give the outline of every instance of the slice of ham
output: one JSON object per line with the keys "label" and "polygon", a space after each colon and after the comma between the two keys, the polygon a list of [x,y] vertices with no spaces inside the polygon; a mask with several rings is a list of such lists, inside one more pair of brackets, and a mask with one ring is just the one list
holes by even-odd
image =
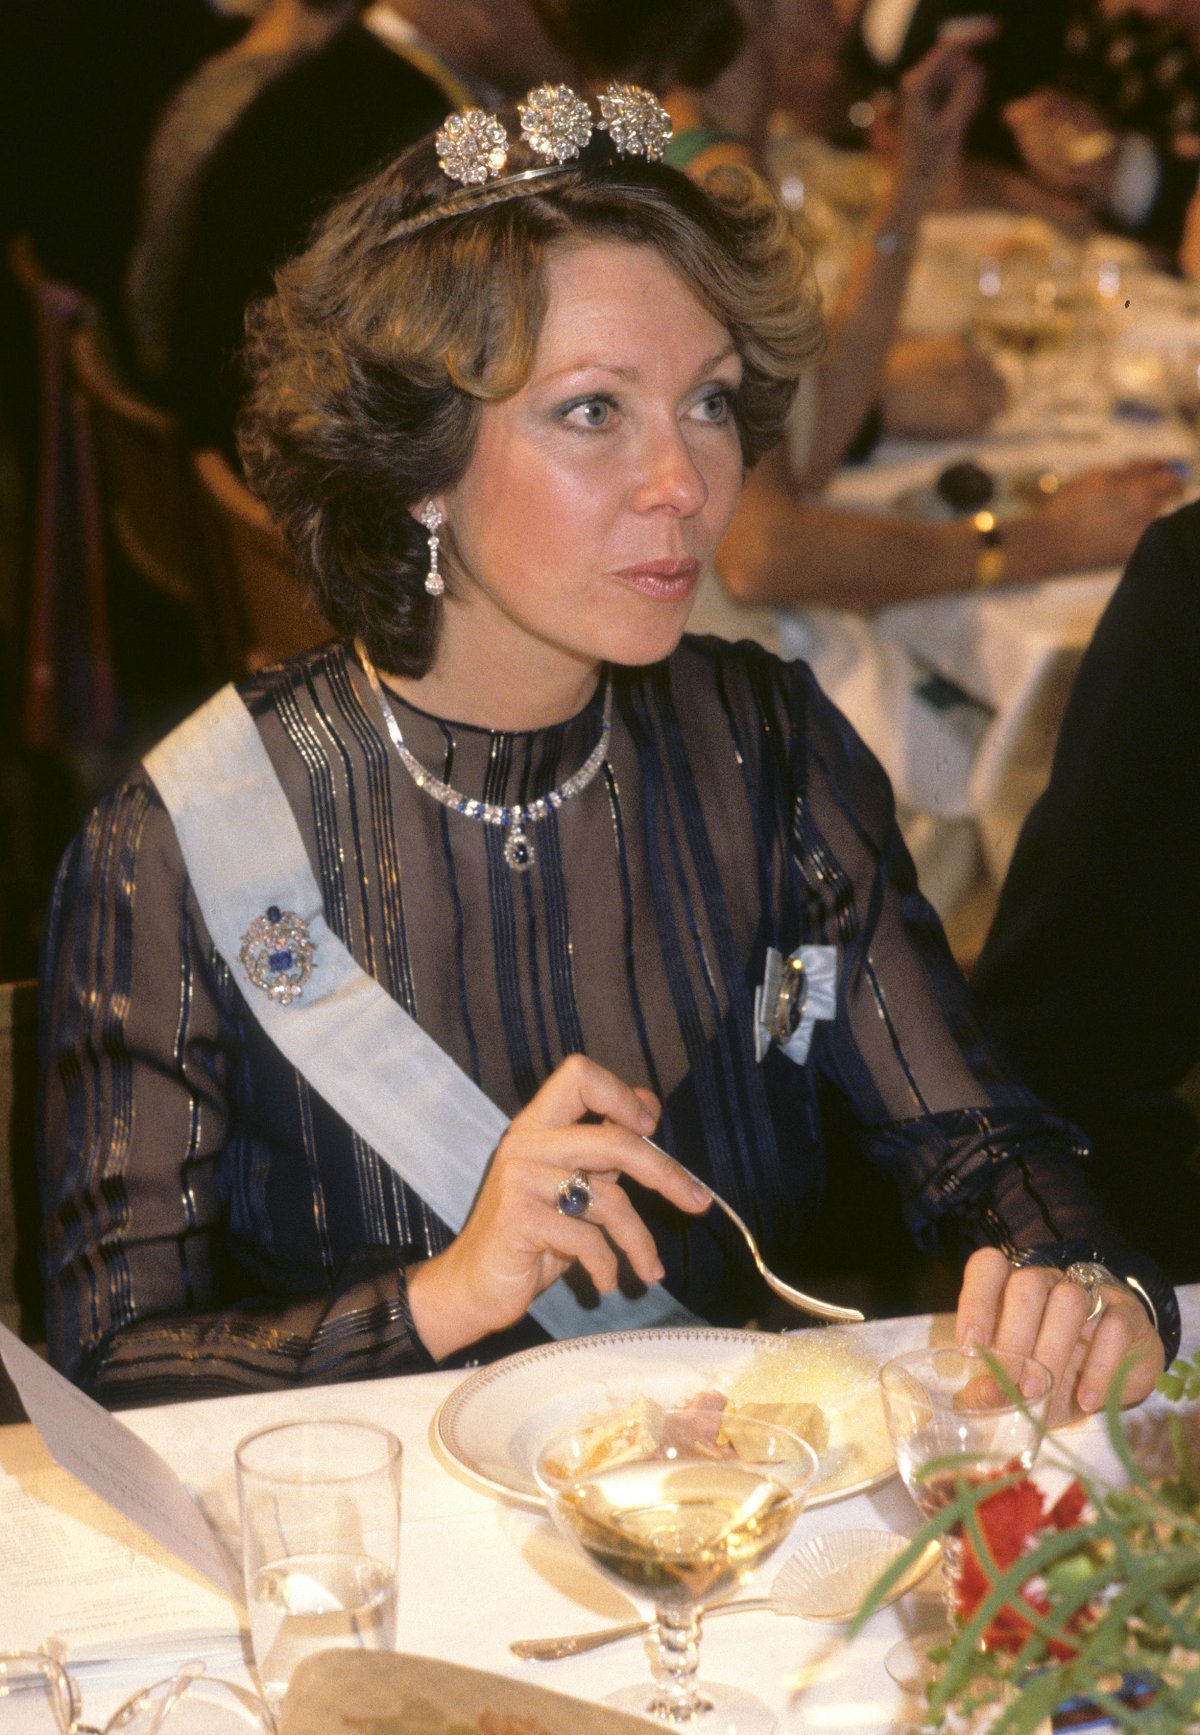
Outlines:
{"label": "slice of ham", "polygon": [[732,1457],[732,1447],[717,1443],[727,1404],[726,1396],[718,1391],[703,1391],[691,1397],[681,1406],[664,1417],[659,1442],[660,1451],[664,1453],[669,1449],[680,1451],[700,1451],[707,1456]]}

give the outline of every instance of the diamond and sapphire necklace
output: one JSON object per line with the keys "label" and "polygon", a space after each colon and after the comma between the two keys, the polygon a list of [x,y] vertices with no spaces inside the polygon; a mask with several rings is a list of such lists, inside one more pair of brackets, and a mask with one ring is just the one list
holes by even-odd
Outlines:
{"label": "diamond and sapphire necklace", "polygon": [[402,763],[417,786],[447,809],[505,829],[504,859],[512,870],[526,873],[536,861],[535,846],[525,827],[543,819],[587,788],[604,764],[610,739],[613,700],[611,674],[606,676],[601,732],[597,744],[581,768],[546,795],[526,804],[504,806],[466,797],[428,770],[408,748],[377,672],[362,642],[355,640],[356,651],[383,714],[385,725]]}

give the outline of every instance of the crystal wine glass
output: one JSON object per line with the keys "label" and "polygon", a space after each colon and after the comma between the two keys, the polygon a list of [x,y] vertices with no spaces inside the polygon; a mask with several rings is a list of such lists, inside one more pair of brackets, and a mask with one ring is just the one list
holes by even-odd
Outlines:
{"label": "crystal wine glass", "polygon": [[981,264],[971,323],[972,335],[990,356],[1007,383],[1010,406],[1007,424],[1031,433],[1058,428],[1060,398],[1076,391],[1071,379],[1073,350],[1091,330],[1087,292],[1083,285],[1077,252],[1057,249],[1045,255],[1019,251],[1003,261],[991,257]]}
{"label": "crystal wine glass", "polygon": [[599,1569],[650,1612],[656,1621],[655,1690],[636,1685],[612,1695],[604,1702],[701,1735],[736,1728],[739,1735],[769,1735],[776,1723],[768,1707],[748,1692],[696,1681],[703,1606],[746,1580],[791,1532],[819,1466],[811,1446],[783,1428],[734,1412],[719,1429],[705,1428],[695,1407],[663,1411],[651,1425],[629,1425],[629,1407],[581,1422],[552,1439],[539,1453],[534,1472],[555,1524]]}
{"label": "crystal wine glass", "polygon": [[[954,1500],[963,1481],[978,1485],[1032,1466],[1045,1433],[1054,1377],[1042,1363],[1018,1353],[991,1349],[972,1351],[944,1347],[914,1351],[893,1358],[880,1371],[884,1410],[900,1476],[924,1519],[930,1519]],[[929,1651],[942,1637],[922,1642],[905,1641],[893,1647],[884,1661],[893,1679],[908,1691],[918,1691],[930,1676]],[[961,1537],[957,1528],[942,1538],[942,1567],[947,1626],[953,1626],[956,1610],[955,1590],[961,1555]]]}

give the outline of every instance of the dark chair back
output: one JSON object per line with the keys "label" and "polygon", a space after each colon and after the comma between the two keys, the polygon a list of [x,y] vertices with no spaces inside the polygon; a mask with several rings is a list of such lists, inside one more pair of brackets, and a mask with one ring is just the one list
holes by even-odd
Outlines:
{"label": "dark chair back", "polygon": [[97,458],[104,515],[117,552],[142,579],[191,615],[206,668],[218,680],[231,672],[221,604],[203,551],[188,444],[176,416],[140,397],[122,377],[96,325],[78,328],[71,340],[72,373],[91,428]]}
{"label": "dark chair back", "polygon": [[252,494],[220,451],[208,450],[194,454],[193,463],[204,539],[211,567],[222,572],[222,589],[235,621],[240,663],[248,671],[307,650],[333,637],[333,629],[324,621],[295,574],[287,545],[263,504]]}
{"label": "dark chair back", "polygon": [[36,1171],[35,1128],[38,1073],[35,982],[0,983],[0,1320],[30,1344],[44,1339],[43,1294],[39,1263],[40,1217]]}
{"label": "dark chair back", "polygon": [[24,683],[20,706],[22,739],[34,749],[90,747],[107,743],[117,731],[117,707],[103,538],[91,429],[72,379],[69,350],[74,333],[98,321],[98,310],[82,291],[45,274],[30,236],[17,234],[7,245],[8,272],[28,302],[36,357],[38,436],[31,549],[22,632]]}

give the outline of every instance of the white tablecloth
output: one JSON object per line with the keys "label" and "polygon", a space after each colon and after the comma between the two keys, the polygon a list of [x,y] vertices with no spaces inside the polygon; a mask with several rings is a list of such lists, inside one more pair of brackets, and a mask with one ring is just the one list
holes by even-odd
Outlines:
{"label": "white tablecloth", "polygon": [[[552,1664],[520,1662],[507,1651],[510,1639],[586,1629],[632,1616],[629,1602],[577,1558],[544,1518],[483,1493],[442,1462],[431,1440],[432,1416],[463,1374],[437,1373],[349,1385],[210,1401],[132,1412],[123,1419],[161,1453],[234,1532],[233,1448],[242,1435],[269,1422],[307,1416],[344,1416],[373,1419],[396,1431],[404,1445],[399,1648],[527,1678],[583,1698],[598,1699],[627,1682],[649,1679],[647,1658],[637,1640]],[[904,1700],[886,1674],[883,1657],[904,1631],[936,1623],[940,1594],[935,1572],[917,1592],[876,1616],[850,1646],[838,1629],[765,1613],[712,1621],[703,1638],[702,1674],[751,1689],[773,1704],[782,1735],[834,1730],[879,1735],[904,1727]],[[918,1515],[896,1478],[873,1491],[804,1514],[796,1539],[840,1528],[881,1527],[912,1533]],[[859,1327],[881,1358],[949,1331],[950,1321],[922,1316]],[[1102,1423],[1094,1418],[1069,1431],[1070,1444],[1094,1462],[1107,1462]],[[110,1689],[94,1682],[86,1689],[85,1716],[106,1715],[137,1682]],[[1200,1285],[1182,1292],[1185,1350],[1200,1338]],[[29,1726],[19,1702],[0,1702],[0,1732],[17,1735]],[[23,1430],[0,1430],[0,1469],[11,1449]]]}
{"label": "white tablecloth", "polygon": [[[997,882],[1003,878],[1025,815],[1047,780],[1054,742],[1078,664],[1120,574],[1118,569],[1061,576],[1035,585],[971,591],[899,605],[868,619],[825,610],[780,617],[780,641],[788,653],[809,656],[825,686],[884,763],[904,807],[945,820],[973,819],[988,868]],[[931,483],[945,466],[967,456],[1000,477],[1017,469],[1052,470],[1067,476],[1089,466],[1140,457],[1186,458],[1188,439],[1177,425],[1113,422],[1102,441],[1052,439],[1015,444],[1001,433],[971,442],[928,449],[890,441],[867,466],[840,474],[829,492],[830,502],[867,511],[885,510],[903,491]],[[981,709],[972,715],[925,703],[918,692],[932,671],[961,690]]]}

